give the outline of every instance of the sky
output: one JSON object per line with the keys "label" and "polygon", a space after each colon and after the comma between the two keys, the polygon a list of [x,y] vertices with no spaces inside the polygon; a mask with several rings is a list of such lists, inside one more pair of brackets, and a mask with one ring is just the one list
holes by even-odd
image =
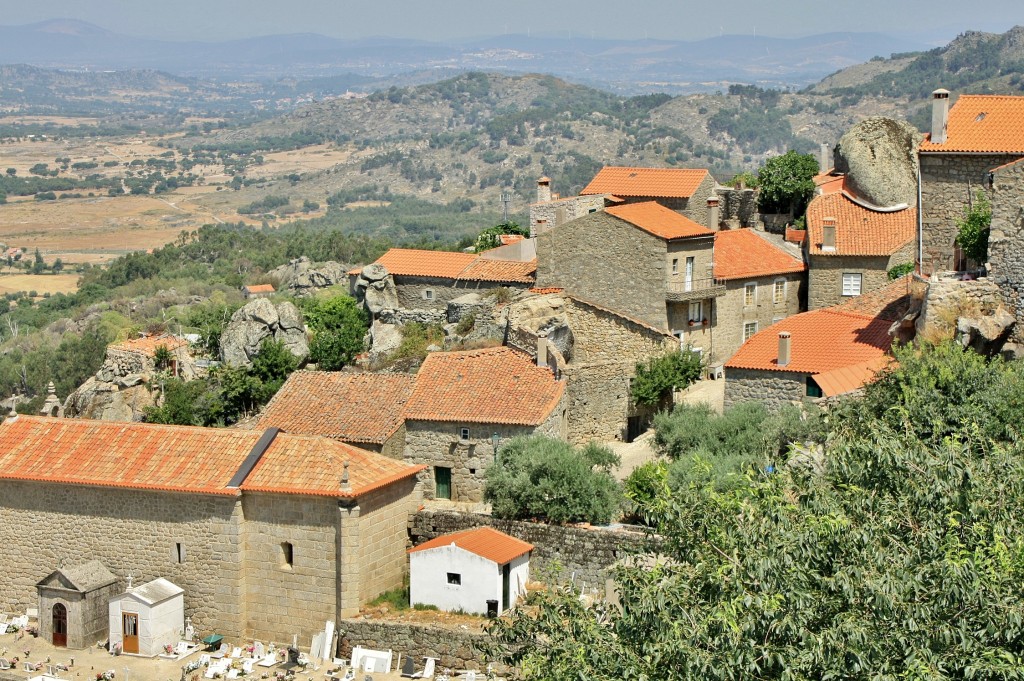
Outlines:
{"label": "sky", "polygon": [[521,0],[512,3],[489,0],[199,0],[0,0],[0,24],[17,25],[57,18],[80,18],[117,33],[156,39],[217,41],[271,34],[310,32],[341,38],[384,36],[442,41],[513,33],[637,39],[644,38],[694,40],[726,34],[796,37],[834,31],[881,32],[941,44],[967,29],[1003,32],[1016,24],[1024,24],[1023,0],[986,0],[980,4],[957,0],[842,0],[828,3],[821,0],[722,0],[718,2],[683,0]]}

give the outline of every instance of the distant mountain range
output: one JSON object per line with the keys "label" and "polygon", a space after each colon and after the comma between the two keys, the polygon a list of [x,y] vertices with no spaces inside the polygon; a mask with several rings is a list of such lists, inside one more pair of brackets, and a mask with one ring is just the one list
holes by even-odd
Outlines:
{"label": "distant mountain range", "polygon": [[316,34],[274,35],[221,42],[177,42],[153,40],[117,34],[87,22],[63,19],[18,26],[0,26],[0,64],[27,64],[49,68],[101,70],[150,69],[205,79],[274,80],[288,78],[306,79],[348,73],[377,79],[424,71],[448,75],[473,70],[516,73],[543,72],[626,94],[659,91],[673,94],[717,90],[729,82],[752,83],[769,87],[805,87],[840,69],[883,55],[925,49],[925,44],[877,33],[831,33],[793,39],[729,35],[697,41],[591,39],[577,36],[551,37],[509,35],[452,43],[440,43],[390,38],[343,40]]}

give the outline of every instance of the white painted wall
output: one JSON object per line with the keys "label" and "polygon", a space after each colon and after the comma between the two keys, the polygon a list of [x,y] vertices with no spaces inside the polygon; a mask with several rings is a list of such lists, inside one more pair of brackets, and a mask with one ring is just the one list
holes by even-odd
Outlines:
{"label": "white painted wall", "polygon": [[[410,602],[434,605],[445,611],[463,610],[468,613],[486,614],[486,600],[501,600],[501,573],[498,564],[452,545],[410,553]],[[448,572],[461,574],[461,586],[447,584]]]}
{"label": "white painted wall", "polygon": [[122,625],[122,612],[138,613],[139,619],[139,656],[154,656],[163,652],[163,648],[165,644],[175,645],[181,638],[180,632],[184,630],[184,616],[183,593],[152,606],[134,597],[128,592],[112,599],[109,604],[109,639],[111,647],[123,644]]}
{"label": "white painted wall", "polygon": [[[510,584],[509,596],[511,602],[507,604],[501,603],[501,613],[514,605],[521,596],[525,596],[526,590],[526,584],[529,580],[529,560],[530,554],[528,553],[511,561]],[[499,583],[499,593],[501,593],[500,588],[500,580]]]}

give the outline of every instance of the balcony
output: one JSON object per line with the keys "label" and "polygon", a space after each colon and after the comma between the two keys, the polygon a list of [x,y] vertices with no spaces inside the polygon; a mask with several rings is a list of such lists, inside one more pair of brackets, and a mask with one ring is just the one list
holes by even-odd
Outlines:
{"label": "balcony", "polygon": [[705,278],[701,279],[693,279],[689,281],[680,280],[667,283],[666,300],[672,302],[682,302],[720,297],[726,294],[725,281],[712,278]]}

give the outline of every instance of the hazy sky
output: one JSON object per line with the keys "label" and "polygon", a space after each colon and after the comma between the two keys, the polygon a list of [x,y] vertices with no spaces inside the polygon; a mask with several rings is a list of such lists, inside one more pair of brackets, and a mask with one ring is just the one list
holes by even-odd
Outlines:
{"label": "hazy sky", "polygon": [[557,33],[616,38],[663,38],[691,40],[727,33],[793,37],[837,30],[870,31],[948,39],[967,29],[1002,31],[1024,22],[1023,0],[985,0],[979,3],[956,0],[728,0],[717,2],[685,0],[523,0],[508,2],[483,0],[0,0],[0,24],[16,25],[54,18],[78,18],[127,35],[175,40],[220,40],[276,33],[314,32],[342,38],[382,35],[437,40],[508,33]]}

